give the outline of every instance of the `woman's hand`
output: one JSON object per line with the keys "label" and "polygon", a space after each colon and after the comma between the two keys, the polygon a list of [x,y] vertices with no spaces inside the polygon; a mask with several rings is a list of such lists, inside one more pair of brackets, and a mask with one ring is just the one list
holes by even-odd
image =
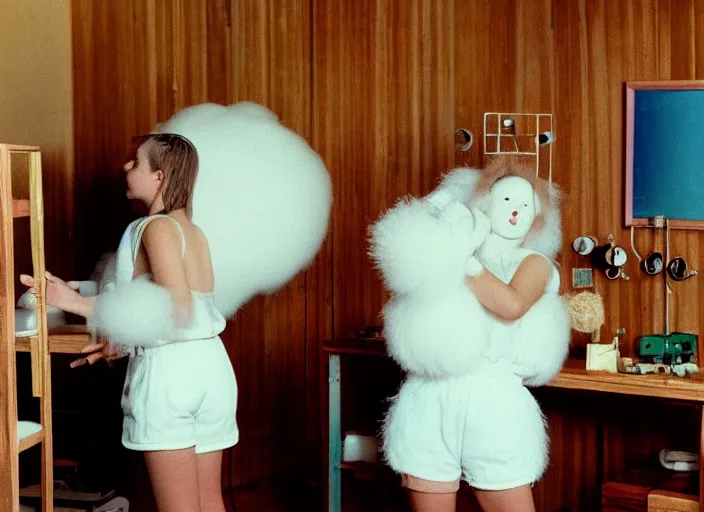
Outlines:
{"label": "woman's hand", "polygon": [[127,354],[122,353],[109,343],[89,344],[81,349],[81,353],[90,355],[74,361],[70,365],[71,368],[81,366],[87,363],[91,365],[103,358],[109,364],[114,360],[127,356]]}
{"label": "woman's hand", "polygon": [[[87,317],[91,309],[90,299],[83,297],[74,289],[61,279],[46,271],[46,304],[70,313],[76,314]],[[33,277],[22,273],[20,280],[24,285],[34,289],[35,285]]]}

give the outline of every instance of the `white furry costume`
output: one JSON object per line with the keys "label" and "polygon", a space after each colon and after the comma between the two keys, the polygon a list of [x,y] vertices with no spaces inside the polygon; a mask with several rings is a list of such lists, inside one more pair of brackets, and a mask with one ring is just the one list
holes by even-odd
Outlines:
{"label": "white furry costume", "polygon": [[88,326],[92,332],[99,333],[131,354],[122,400],[124,414],[123,445],[136,450],[179,449],[194,446],[197,453],[222,449],[237,443],[238,432],[235,420],[237,393],[234,372],[219,336],[226,324],[225,320],[256,294],[276,292],[311,262],[324,240],[332,202],[330,177],[320,158],[303,139],[283,126],[272,112],[256,104],[242,103],[229,106],[203,104],[185,109],[157,128],[156,132],[177,133],[190,140],[198,152],[199,168],[193,195],[193,221],[205,233],[211,251],[215,281],[214,294],[193,293],[192,321],[188,327],[177,327],[170,291],[144,277],[133,279],[134,266],[145,225],[158,216],[145,217],[129,224],[115,256],[102,264],[100,286],[81,283],[80,290],[98,292]]}
{"label": "white furry costume", "polygon": [[[332,204],[331,178],[321,159],[304,139],[281,124],[271,111],[255,103],[243,102],[228,106],[207,103],[186,108],[156,128],[155,132],[181,134],[192,142],[198,152],[199,170],[193,197],[193,222],[203,230],[209,242],[215,279],[215,303],[224,317],[229,318],[244,304],[257,294],[276,292],[310,264],[320,248],[326,233]],[[98,297],[90,327],[117,343],[128,346],[148,346],[173,337],[169,296],[167,291],[153,284],[139,282],[123,283],[119,289],[105,289],[105,283],[114,280],[114,263],[108,262],[102,278],[101,293]],[[131,319],[126,327],[123,318]]]}
{"label": "white furry costume", "polygon": [[[465,206],[487,211],[487,197],[474,191],[482,173],[464,167],[450,172],[434,192],[423,199],[407,198],[400,201],[371,227],[371,253],[393,295],[383,309],[385,335],[391,355],[409,373],[389,411],[384,426],[384,448],[387,461],[397,472],[422,480],[457,483],[462,476],[472,487],[491,490],[506,489],[536,482],[547,465],[547,435],[539,406],[525,387],[547,384],[561,369],[569,344],[569,321],[565,303],[559,295],[559,274],[555,266],[543,296],[525,314],[513,322],[502,321],[485,309],[466,285],[466,264],[475,249],[464,233],[472,231],[474,221]],[[541,229],[532,230],[520,246],[491,253],[488,238],[476,252],[477,261],[507,285],[527,255],[540,254],[552,262],[560,248],[561,234],[557,192],[550,187],[548,204],[540,204]]]}

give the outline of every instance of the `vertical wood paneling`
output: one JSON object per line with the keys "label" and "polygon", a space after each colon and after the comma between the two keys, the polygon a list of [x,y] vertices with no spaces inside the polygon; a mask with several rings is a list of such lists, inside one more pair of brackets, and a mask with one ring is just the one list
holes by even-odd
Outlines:
{"label": "vertical wood paneling", "polygon": [[[208,100],[228,104],[243,100],[257,101],[272,109],[284,123],[302,136],[310,138],[311,87],[310,4],[306,1],[252,3],[226,0],[135,0],[120,2],[73,1],[74,60],[77,71],[74,98],[77,158],[76,207],[79,213],[78,272],[86,276],[102,252],[115,248],[122,230],[132,215],[125,200],[121,171],[133,135],[144,133],[182,108]],[[316,450],[320,442],[320,428],[307,429],[306,412],[309,407],[306,386],[319,390],[318,374],[307,367],[307,360],[319,346],[315,323],[306,337],[306,322],[318,321],[318,311],[306,310],[306,296],[317,293],[317,274],[309,286],[303,273],[277,295],[254,299],[230,322],[223,337],[233,361],[240,388],[239,415],[242,442],[235,450],[234,484],[250,484],[271,476],[296,473],[304,458],[306,435]]]}
{"label": "vertical wood paneling", "polygon": [[[239,463],[243,471],[241,482],[253,482],[269,476],[295,472],[305,456],[306,420],[306,278],[302,273],[285,288],[274,296],[255,299],[238,314],[236,337],[240,350],[235,367],[244,373],[247,386],[241,392],[239,419],[246,432],[251,432],[250,443],[243,442],[237,450]],[[292,1],[281,5],[273,1],[254,4],[247,2],[232,2],[232,37],[230,58],[234,100],[256,101],[267,106],[276,113],[284,124],[305,138],[310,139],[311,64],[309,3],[301,0]],[[255,460],[256,467],[249,469],[249,460]],[[317,377],[311,385],[318,388]]]}
{"label": "vertical wood paneling", "polygon": [[344,335],[367,324],[377,324],[384,290],[366,258],[367,225],[404,193],[423,193],[429,191],[441,171],[451,166],[453,158],[454,98],[452,83],[454,42],[452,38],[453,3],[418,0],[407,2],[366,1],[356,5],[330,0],[316,0],[313,4],[315,27],[313,51],[315,64],[314,103],[315,115],[314,144],[332,171],[336,205],[332,222],[334,335]]}
{"label": "vertical wood paneling", "polygon": [[[114,246],[129,215],[120,191],[120,170],[129,137],[146,130],[184,106],[203,101],[230,102],[249,99],[269,106],[287,125],[311,141],[332,173],[335,198],[330,234],[313,266],[276,296],[253,300],[231,321],[224,336],[240,382],[239,418],[243,438],[236,452],[236,483],[249,483],[274,474],[297,472],[300,460],[308,463],[308,477],[317,478],[324,439],[320,411],[325,401],[324,359],[319,352],[320,340],[378,323],[385,292],[366,254],[367,227],[402,194],[425,194],[435,185],[440,174],[456,164],[481,165],[483,112],[508,110],[553,112],[557,141],[554,147],[554,178],[565,194],[562,266],[563,290],[570,291],[571,267],[587,263],[568,248],[573,237],[589,233],[604,241],[611,232],[622,245],[630,247],[630,231],[623,229],[624,81],[704,78],[704,4],[695,0],[496,0],[492,1],[362,0],[356,4],[334,0],[249,1],[241,0],[131,0],[122,3],[73,0],[75,91],[77,259],[86,273],[102,251]],[[603,441],[610,451],[603,465],[597,455],[603,420],[540,395],[546,402],[555,456],[536,493],[540,510],[591,510],[600,473],[610,476],[651,455],[663,437],[639,432],[640,447],[625,449],[627,429],[611,418],[603,422]],[[639,335],[663,330],[664,289],[662,279],[645,276],[630,253],[629,281],[610,282],[597,273],[596,284],[605,301],[607,314],[602,339],[610,338],[618,326],[627,328],[624,354],[634,355],[632,340]],[[698,332],[703,323],[700,277],[673,285],[672,328]],[[702,252],[703,234],[678,232],[672,235],[672,256],[683,255],[696,269]],[[663,248],[664,234],[639,229],[635,245],[642,256]],[[469,153],[455,154],[452,132],[458,127],[470,128],[478,138]],[[91,219],[101,214],[100,227]]]}

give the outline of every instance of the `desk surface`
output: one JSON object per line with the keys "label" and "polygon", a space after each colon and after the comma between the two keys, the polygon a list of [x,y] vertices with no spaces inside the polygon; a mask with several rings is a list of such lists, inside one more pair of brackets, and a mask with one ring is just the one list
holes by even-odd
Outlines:
{"label": "desk surface", "polygon": [[[654,397],[704,403],[704,377],[701,373],[693,377],[685,378],[656,374],[643,375],[619,374],[597,371],[588,371],[584,369],[585,361],[581,360],[568,360],[560,374],[548,385],[551,387]],[[335,354],[342,354],[363,355],[375,357],[388,357],[384,340],[380,339],[344,338],[345,339],[326,340],[323,345],[323,350],[328,353]]]}

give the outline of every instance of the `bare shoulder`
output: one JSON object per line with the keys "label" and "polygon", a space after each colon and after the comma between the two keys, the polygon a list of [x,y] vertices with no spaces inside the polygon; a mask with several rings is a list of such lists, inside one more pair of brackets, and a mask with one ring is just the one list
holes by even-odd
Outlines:
{"label": "bare shoulder", "polygon": [[161,217],[150,221],[145,228],[142,238],[143,243],[147,248],[152,247],[159,248],[163,247],[165,248],[181,244],[181,235],[178,228],[172,220]]}

